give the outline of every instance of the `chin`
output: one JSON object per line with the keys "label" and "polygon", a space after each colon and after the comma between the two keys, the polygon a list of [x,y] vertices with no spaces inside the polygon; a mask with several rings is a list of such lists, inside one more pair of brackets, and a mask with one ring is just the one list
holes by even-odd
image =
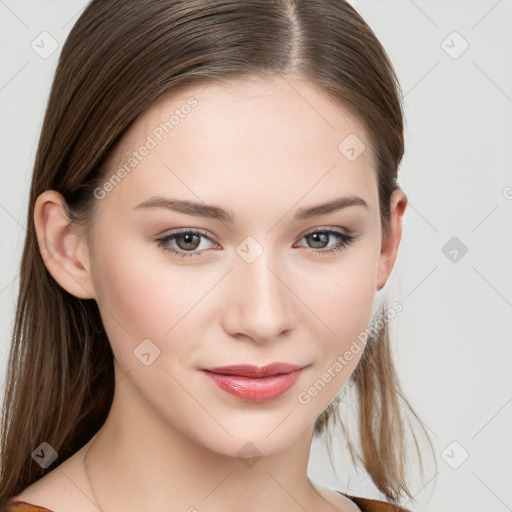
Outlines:
{"label": "chin", "polygon": [[310,443],[314,421],[311,422],[311,431],[307,431],[305,426],[301,429],[294,412],[291,415],[288,407],[286,410],[274,415],[269,421],[264,422],[257,419],[254,414],[248,413],[248,418],[246,422],[241,422],[236,425],[226,423],[222,424],[229,434],[222,428],[217,429],[218,435],[204,439],[204,432],[212,431],[208,428],[201,432],[202,439],[198,441],[209,450],[222,455],[244,459],[256,458],[273,455],[283,452],[302,437],[306,443]]}

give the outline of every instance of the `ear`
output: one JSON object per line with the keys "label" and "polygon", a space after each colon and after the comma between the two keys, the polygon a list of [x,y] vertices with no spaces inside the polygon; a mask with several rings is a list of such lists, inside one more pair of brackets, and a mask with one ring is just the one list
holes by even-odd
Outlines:
{"label": "ear", "polygon": [[379,290],[383,287],[388,279],[394,266],[398,252],[398,248],[401,240],[403,217],[407,204],[407,195],[399,188],[393,191],[390,200],[390,223],[387,232],[383,234],[379,263],[377,281]]}
{"label": "ear", "polygon": [[73,222],[68,218],[65,208],[66,201],[61,194],[53,190],[47,190],[37,198],[34,210],[34,221],[40,252],[46,267],[58,284],[71,294],[79,298],[87,299],[96,297],[91,278],[86,237],[81,226]]}

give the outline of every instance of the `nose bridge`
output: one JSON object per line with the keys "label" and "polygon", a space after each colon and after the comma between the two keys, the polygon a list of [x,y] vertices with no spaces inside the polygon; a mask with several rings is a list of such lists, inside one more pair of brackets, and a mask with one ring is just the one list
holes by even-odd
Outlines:
{"label": "nose bridge", "polygon": [[284,331],[292,328],[294,323],[293,308],[293,293],[288,289],[286,276],[283,272],[283,266],[276,256],[274,252],[249,237],[237,247],[237,254],[231,278],[231,285],[225,319],[227,330],[232,334],[243,334],[250,337],[256,341],[269,341],[278,336]]}

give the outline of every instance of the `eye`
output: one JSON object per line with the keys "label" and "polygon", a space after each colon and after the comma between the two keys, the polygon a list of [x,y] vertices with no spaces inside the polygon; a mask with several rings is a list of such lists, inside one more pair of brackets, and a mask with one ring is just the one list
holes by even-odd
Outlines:
{"label": "eye", "polygon": [[[208,235],[206,231],[187,229],[172,233],[160,238],[155,239],[158,245],[163,251],[171,253],[181,257],[190,257],[201,256],[202,251],[196,251],[201,244],[201,239],[205,239],[214,243]],[[315,254],[331,254],[344,249],[354,242],[356,238],[354,235],[337,229],[317,229],[304,235],[301,239],[306,239],[313,247],[309,248],[309,252]],[[335,244],[329,248],[325,249],[325,245],[330,238],[334,238]],[[172,246],[171,242],[177,245],[177,248]],[[208,249],[203,247],[203,250]]]}
{"label": "eye", "polygon": [[[180,230],[182,231],[171,233],[161,238],[155,239],[159,246],[166,252],[170,252],[181,257],[188,257],[201,256],[200,252],[194,251],[201,245],[201,237],[211,241],[210,237],[204,231],[198,230]],[[178,248],[176,249],[169,245],[171,241],[177,244]]]}
{"label": "eye", "polygon": [[[317,229],[306,234],[301,238],[307,240],[309,244],[313,244],[313,248],[308,251],[309,253],[326,255],[325,254],[331,254],[344,249],[354,242],[357,236],[344,231],[331,229],[321,230]],[[329,238],[334,238],[336,244],[327,249],[322,249],[325,247],[325,243],[328,242]],[[314,250],[319,248],[324,250]]]}

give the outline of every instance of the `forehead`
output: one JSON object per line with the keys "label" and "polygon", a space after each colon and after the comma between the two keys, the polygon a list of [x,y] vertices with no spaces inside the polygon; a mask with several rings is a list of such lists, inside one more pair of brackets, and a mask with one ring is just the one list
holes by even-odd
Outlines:
{"label": "forehead", "polygon": [[[375,175],[371,145],[362,123],[338,102],[329,97],[322,89],[308,82],[289,77],[271,79],[228,80],[182,86],[161,98],[133,124],[106,165],[105,180],[124,168],[122,180],[109,195],[111,200],[132,204],[144,194],[180,191],[191,198],[191,194],[218,198],[213,192],[228,192],[249,190],[254,194],[276,190],[299,197],[314,187],[324,195],[333,187],[345,186],[359,191],[372,185]],[[345,151],[355,149],[357,159]]]}

